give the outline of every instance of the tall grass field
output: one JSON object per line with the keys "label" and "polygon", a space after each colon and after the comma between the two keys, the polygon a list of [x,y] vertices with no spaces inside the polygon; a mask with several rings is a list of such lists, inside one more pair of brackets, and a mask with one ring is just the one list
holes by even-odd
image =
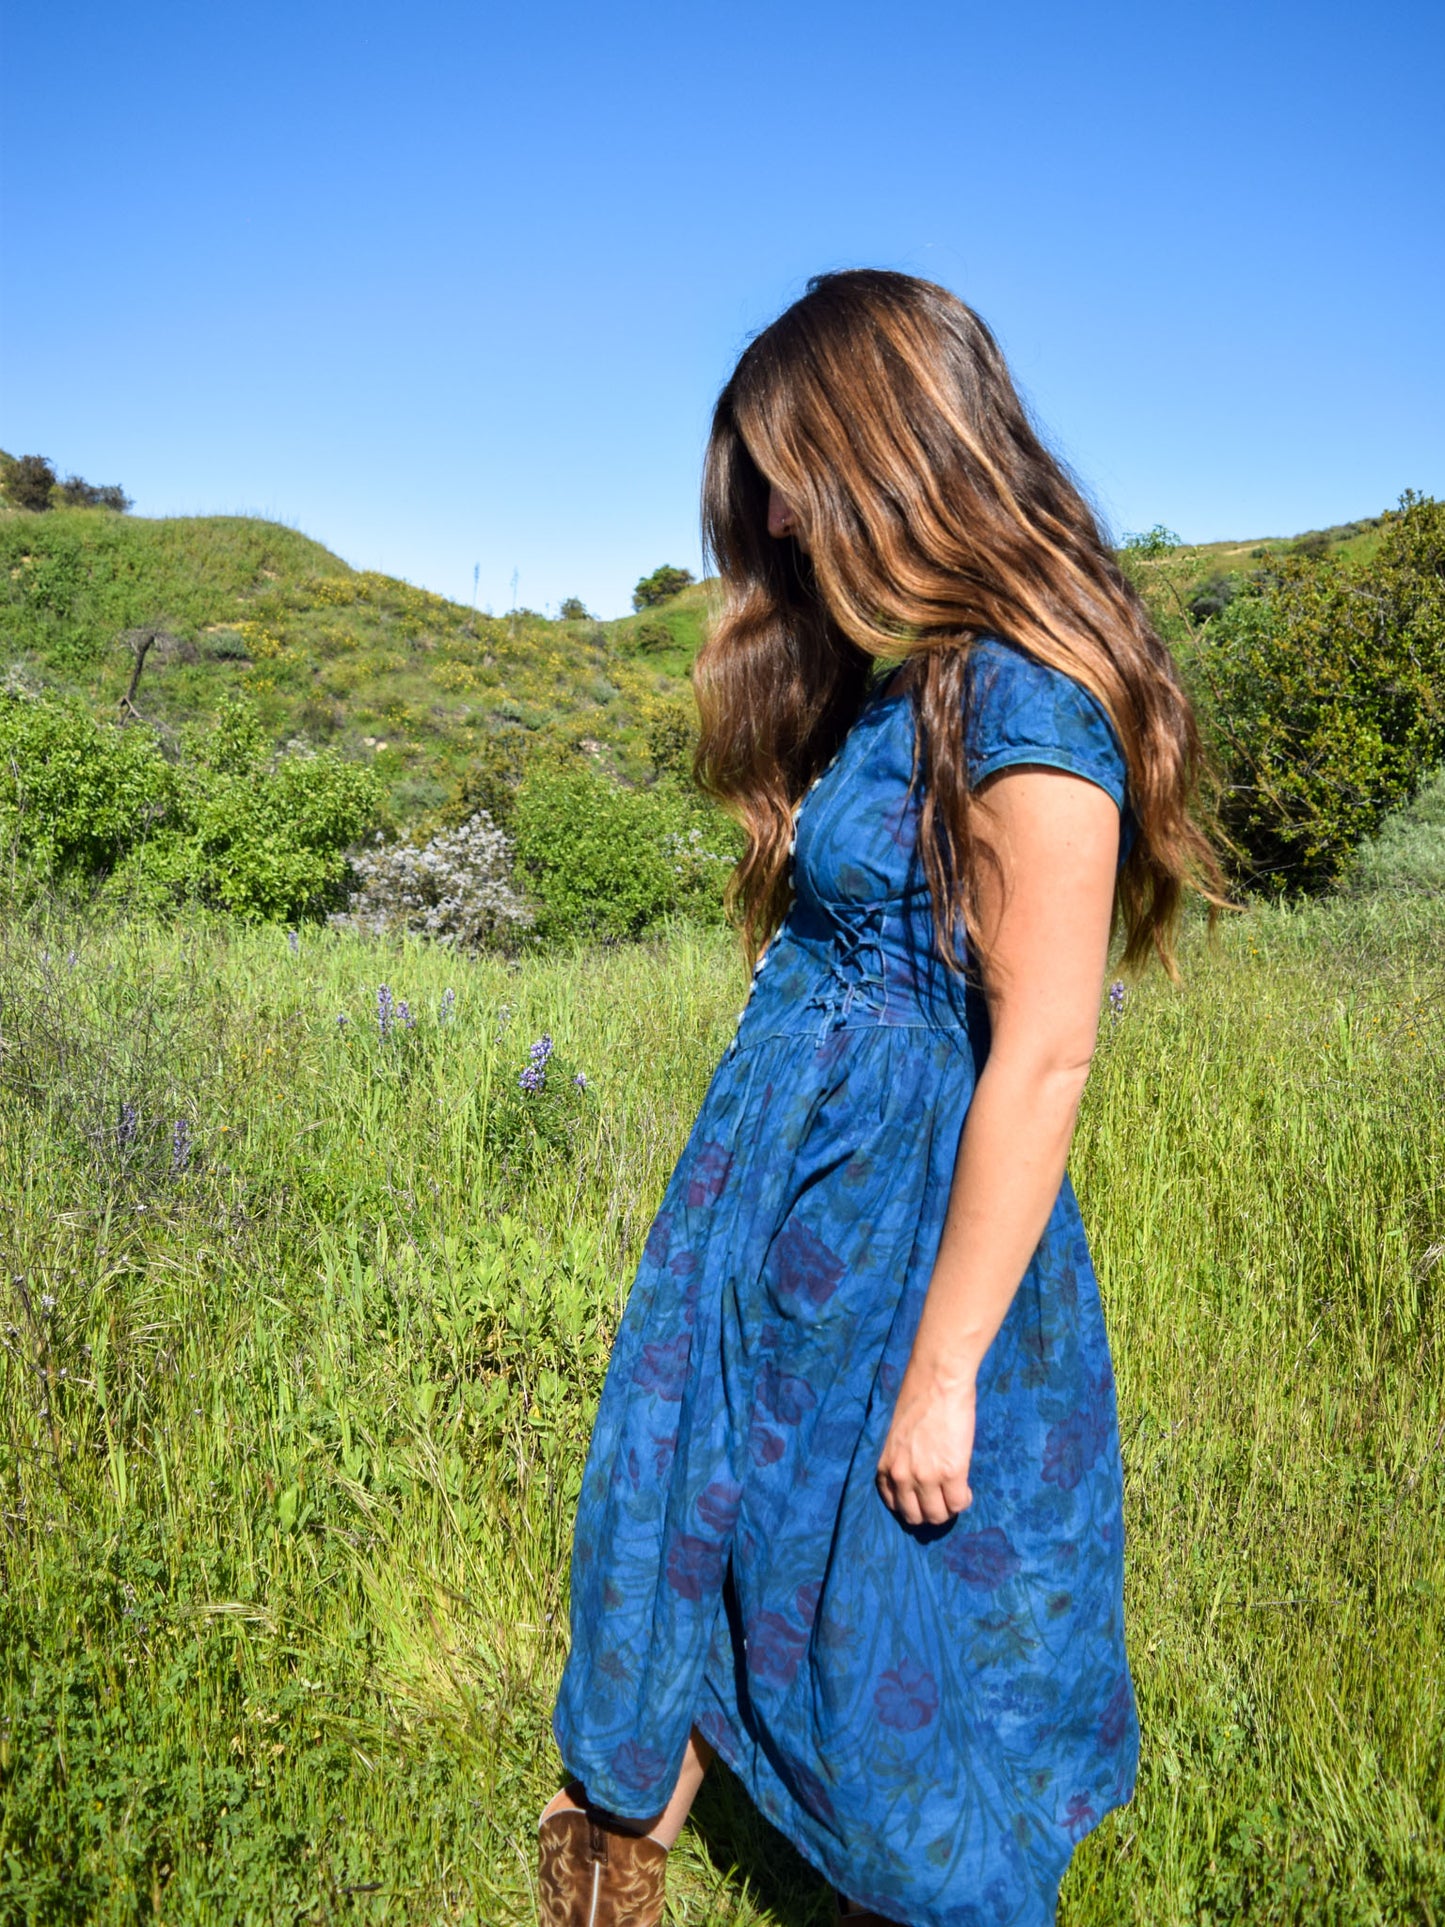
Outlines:
{"label": "tall grass field", "polygon": [[[743,971],[726,937],[703,935],[508,964],[324,932],[93,924],[51,913],[0,938],[0,1923],[531,1922],[534,1821],[559,1772],[547,1721],[564,1654],[570,1521],[606,1354],[650,1217],[743,996]],[[1145,1737],[1139,1793],[1081,1846],[1063,1894],[1066,1927],[1256,1922],[1445,1924],[1445,901],[1425,896],[1250,912],[1188,942],[1183,987],[1146,980],[1105,1016],[1072,1164],[1104,1291],[1117,1366],[1127,1487],[1129,1639]],[[719,1770],[708,1781],[670,1870],[670,1918],[689,1927],[804,1927],[830,1919],[827,1894]],[[553,1038],[545,1106],[520,1103],[517,1082],[540,1038]]]}

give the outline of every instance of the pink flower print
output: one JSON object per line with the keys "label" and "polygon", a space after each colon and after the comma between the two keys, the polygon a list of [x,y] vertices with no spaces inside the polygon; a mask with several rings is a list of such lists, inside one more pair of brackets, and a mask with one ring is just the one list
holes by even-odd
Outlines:
{"label": "pink flower print", "polygon": [[782,1614],[764,1609],[754,1616],[747,1628],[746,1645],[748,1670],[763,1679],[782,1686],[791,1684],[806,1644],[806,1634],[791,1624]]}
{"label": "pink flower print", "polygon": [[1076,1411],[1050,1427],[1046,1436],[1041,1478],[1046,1482],[1055,1484],[1062,1490],[1073,1490],[1098,1457],[1100,1442],[1096,1428],[1085,1411]]}
{"label": "pink flower print", "polygon": [[795,1608],[805,1627],[811,1627],[816,1616],[822,1592],[821,1582],[812,1581],[799,1586],[795,1594]]}
{"label": "pink flower print", "polygon": [[805,1298],[815,1306],[821,1306],[833,1294],[844,1275],[845,1267],[836,1254],[799,1220],[793,1220],[776,1240],[773,1249],[779,1288],[784,1295]]}
{"label": "pink flower print", "polygon": [[653,1462],[655,1475],[659,1478],[665,1475],[672,1461],[676,1446],[676,1433],[667,1435],[653,1435]]}
{"label": "pink flower print", "polygon": [[667,1554],[666,1575],[670,1586],[682,1597],[697,1602],[721,1585],[723,1570],[722,1550],[715,1541],[690,1534],[674,1534]]}
{"label": "pink flower print", "polygon": [[932,1674],[906,1657],[897,1667],[883,1672],[874,1696],[875,1711],[881,1723],[903,1732],[916,1731],[929,1724],[938,1710],[939,1700],[937,1685]]}
{"label": "pink flower print", "polygon": [[816,1405],[816,1394],[803,1378],[780,1372],[770,1360],[761,1367],[758,1379],[758,1400],[763,1410],[783,1424],[791,1426],[798,1424],[804,1415]]}
{"label": "pink flower print", "polygon": [[728,1534],[736,1521],[742,1494],[742,1487],[726,1477],[711,1481],[696,1500],[696,1510],[703,1523],[719,1534]]}
{"label": "pink flower print", "polygon": [[755,1423],[750,1431],[749,1446],[754,1462],[760,1466],[772,1465],[782,1457],[786,1449],[783,1438],[760,1423]]}
{"label": "pink flower print", "polygon": [[1097,1822],[1097,1814],[1085,1794],[1077,1793],[1071,1796],[1065,1811],[1063,1824],[1076,1840]]}
{"label": "pink flower print", "polygon": [[1124,1674],[1119,1680],[1100,1720],[1099,1731],[1100,1743],[1104,1749],[1112,1751],[1122,1743],[1129,1730],[1133,1708],[1132,1693],[1128,1677]]}
{"label": "pink flower print", "polygon": [[651,1341],[645,1345],[632,1373],[632,1382],[640,1388],[668,1401],[681,1400],[686,1380],[690,1338],[689,1331],[682,1331],[667,1341]]}
{"label": "pink flower print", "polygon": [[634,1740],[627,1740],[612,1753],[611,1765],[620,1783],[641,1793],[657,1784],[667,1767],[667,1758],[659,1749]]}
{"label": "pink flower print", "polygon": [[699,1147],[688,1175],[686,1202],[689,1208],[701,1208],[714,1203],[724,1189],[731,1163],[731,1155],[723,1145],[709,1141]]}
{"label": "pink flower print", "polygon": [[661,1267],[667,1263],[671,1242],[672,1225],[666,1214],[659,1214],[649,1230],[644,1248],[644,1256],[648,1262]]}
{"label": "pink flower print", "polygon": [[992,1591],[1016,1575],[1022,1564],[1006,1534],[1000,1528],[990,1527],[977,1531],[953,1534],[943,1553],[944,1564],[972,1589]]}
{"label": "pink flower print", "polygon": [[790,1759],[787,1764],[787,1773],[803,1806],[816,1817],[827,1823],[834,1821],[835,1809],[827,1789],[817,1774],[801,1762]]}

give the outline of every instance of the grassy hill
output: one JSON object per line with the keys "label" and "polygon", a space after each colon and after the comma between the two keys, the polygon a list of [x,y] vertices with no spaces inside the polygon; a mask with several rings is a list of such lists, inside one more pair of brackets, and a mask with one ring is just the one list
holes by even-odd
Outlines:
{"label": "grassy hill", "polygon": [[[705,627],[707,590],[700,584],[644,615],[608,622],[550,620],[526,609],[493,618],[376,572],[356,571],[295,529],[236,515],[148,520],[91,508],[44,512],[0,511],[0,678],[80,696],[99,714],[115,714],[134,670],[133,632],[154,628],[164,632],[147,656],[134,706],[165,737],[208,723],[231,696],[251,699],[275,739],[331,744],[377,768],[396,826],[423,822],[457,796],[474,768],[542,730],[578,743],[601,765],[634,780],[650,771],[649,741],[658,725],[691,709],[687,679]],[[1166,631],[1188,628],[1190,601],[1246,576],[1283,550],[1364,554],[1377,538],[1375,523],[1361,522],[1299,537],[1139,551],[1129,561]]]}
{"label": "grassy hill", "polygon": [[374,572],[358,572],[295,530],[246,516],[144,520],[97,509],[0,514],[0,677],[80,696],[99,713],[115,713],[135,667],[130,638],[137,629],[164,631],[146,659],[135,708],[165,736],[208,721],[230,696],[251,698],[275,738],[330,743],[377,765],[398,823],[424,818],[448,798],[489,738],[509,730],[561,732],[625,775],[646,770],[648,731],[686,696],[686,675],[701,638],[705,594],[697,587],[644,617],[605,623],[552,621],[525,610],[493,618]]}

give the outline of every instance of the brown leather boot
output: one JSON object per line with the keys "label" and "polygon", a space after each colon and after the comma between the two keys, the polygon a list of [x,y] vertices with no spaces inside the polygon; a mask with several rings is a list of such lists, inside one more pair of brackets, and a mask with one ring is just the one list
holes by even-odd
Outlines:
{"label": "brown leather boot", "polygon": [[544,1818],[539,1825],[539,1871],[538,1908],[540,1927],[659,1927],[662,1918],[667,1851],[659,1842],[604,1823],[595,1812],[566,1807]]}

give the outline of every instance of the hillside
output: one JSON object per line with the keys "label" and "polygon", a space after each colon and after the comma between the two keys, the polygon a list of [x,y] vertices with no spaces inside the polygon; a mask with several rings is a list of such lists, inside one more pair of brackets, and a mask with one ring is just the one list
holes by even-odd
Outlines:
{"label": "hillside", "polygon": [[134,668],[133,631],[162,630],[146,659],[134,707],[165,736],[208,721],[230,696],[250,698],[275,739],[330,743],[377,766],[398,822],[417,821],[443,804],[491,737],[546,728],[585,742],[595,756],[627,775],[646,768],[648,731],[685,697],[687,671],[701,639],[705,595],[696,587],[646,616],[607,623],[551,621],[525,610],[495,619],[377,573],[355,571],[318,544],[283,526],[242,516],[145,520],[94,509],[0,514],[0,677],[81,697],[98,713],[116,713]]}
{"label": "hillside", "polygon": [[[330,744],[374,766],[387,788],[390,818],[397,826],[423,821],[457,795],[470,774],[542,729],[581,743],[598,763],[630,778],[650,769],[649,736],[690,704],[686,681],[703,633],[707,591],[701,584],[644,615],[610,622],[551,620],[525,610],[493,618],[378,573],[356,570],[293,529],[258,519],[232,516],[150,520],[93,509],[57,509],[44,514],[0,511],[0,677],[81,697],[99,714],[116,714],[134,668],[133,632],[158,629],[135,698],[135,710],[166,737],[210,721],[230,696],[250,698],[274,740]],[[1191,598],[1244,576],[1281,549],[1362,553],[1376,538],[1370,522],[1306,536],[1140,552],[1129,561],[1167,628],[1182,623]]]}

